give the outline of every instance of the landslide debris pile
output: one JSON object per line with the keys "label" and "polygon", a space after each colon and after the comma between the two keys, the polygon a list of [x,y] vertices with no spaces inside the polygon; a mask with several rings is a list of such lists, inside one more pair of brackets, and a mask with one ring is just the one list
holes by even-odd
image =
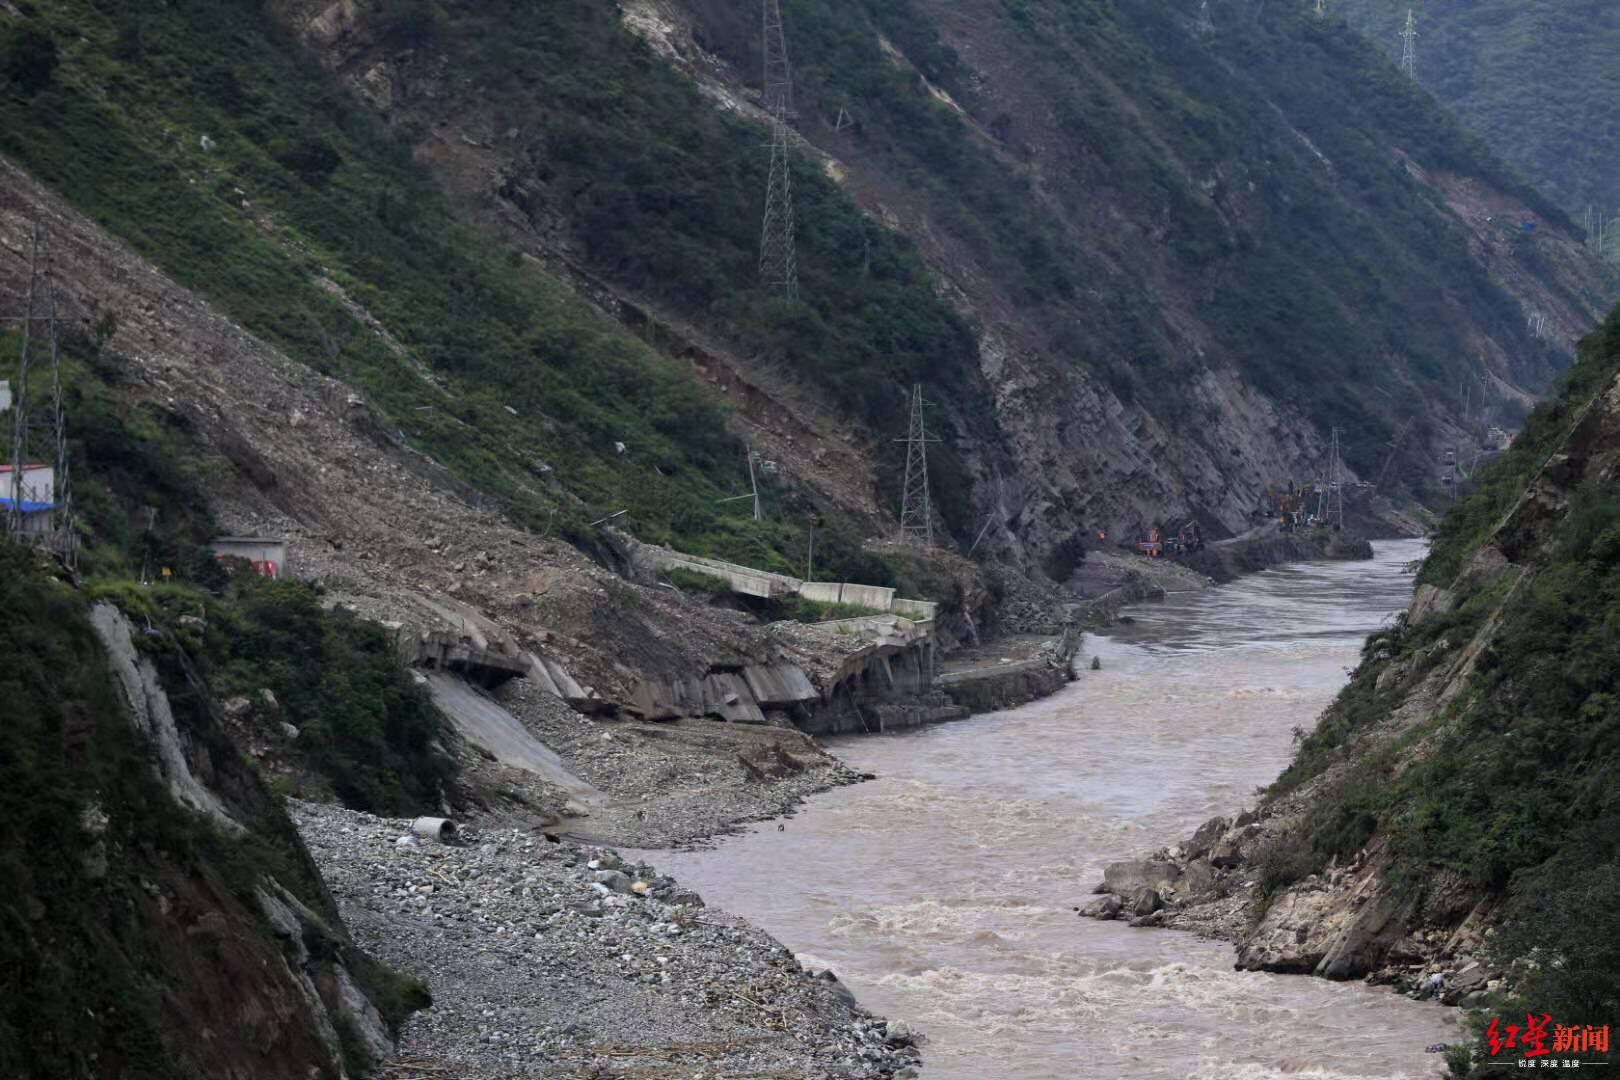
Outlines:
{"label": "landslide debris pile", "polygon": [[462,830],[454,846],[418,839],[408,823],[315,804],[293,803],[292,816],[359,941],[426,982],[438,1003],[405,1025],[400,1057],[470,1080],[607,1075],[691,1076],[784,1075],[846,1078],[911,1077],[919,1056],[905,1027],[866,1015],[834,978],[807,973],[785,948],[741,920],[706,908],[701,898],[642,863],[535,832],[495,829]]}

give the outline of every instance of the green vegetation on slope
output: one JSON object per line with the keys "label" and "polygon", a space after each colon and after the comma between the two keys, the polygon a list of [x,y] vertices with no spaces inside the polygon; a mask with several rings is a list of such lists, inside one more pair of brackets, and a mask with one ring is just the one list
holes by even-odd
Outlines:
{"label": "green vegetation on slope", "polygon": [[[519,521],[575,532],[588,519],[629,507],[627,522],[646,539],[725,553],[727,544],[797,550],[796,531],[756,527],[715,502],[738,483],[742,451],[690,378],[577,299],[566,287],[495,249],[450,209],[403,142],[346,96],[255,0],[216,0],[140,9],[113,0],[40,0],[24,18],[0,13],[8,56],[35,52],[43,39],[54,43],[55,66],[11,72],[0,86],[0,149],[250,329],[294,357],[364,387],[404,438],[507,504]],[[401,352],[360,318],[343,297],[386,326]],[[921,334],[966,335],[951,321]]]}
{"label": "green vegetation on slope", "polygon": [[[425,692],[411,682],[382,630],[342,610],[323,610],[314,589],[295,582],[267,582],[249,572],[230,573],[214,560],[206,544],[215,531],[207,514],[201,472],[189,434],[165,414],[123,403],[107,380],[116,377],[122,362],[91,341],[75,338],[68,343],[64,368],[65,401],[72,420],[72,470],[84,575],[91,593],[114,601],[140,625],[148,619],[159,632],[150,651],[177,710],[201,729],[210,726],[211,700],[269,689],[280,704],[273,719],[299,726],[298,749],[349,806],[381,813],[411,814],[438,807],[451,763],[437,746],[440,720]],[[16,335],[0,336],[0,374],[15,379]],[[45,394],[49,374],[35,369],[30,393]],[[166,567],[175,576],[163,585],[140,586],[139,579],[158,580]],[[202,619],[201,627],[179,621],[184,615]]]}
{"label": "green vegetation on slope", "polygon": [[1419,82],[1489,142],[1493,149],[1578,220],[1589,205],[1620,212],[1620,181],[1613,164],[1620,150],[1620,117],[1611,106],[1620,92],[1620,7],[1600,0],[1339,0],[1335,1],[1350,23],[1395,56],[1399,51],[1398,31],[1409,8],[1417,16]]}
{"label": "green vegetation on slope", "polygon": [[[1224,10],[1218,33],[1208,41],[1193,33],[1190,14],[1154,0],[1022,0],[978,13],[964,32],[977,44],[971,62],[942,45],[932,27],[951,15],[927,0],[803,0],[787,12],[800,126],[813,141],[893,182],[881,197],[914,200],[1044,334],[1048,351],[1099,374],[1122,396],[1143,401],[1162,419],[1196,430],[1211,419],[1196,411],[1187,388],[1201,366],[1231,363],[1263,389],[1344,433],[1354,467],[1372,472],[1381,446],[1424,399],[1451,400],[1464,362],[1455,344],[1483,330],[1516,353],[1528,383],[1547,378],[1563,360],[1526,332],[1517,303],[1486,278],[1458,221],[1392,152],[1398,147],[1420,165],[1470,175],[1531,204],[1556,222],[1558,211],[1527,190],[1366,42],[1288,5]],[[693,0],[699,41],[746,74],[757,70],[757,14],[718,0]],[[952,96],[966,116],[936,99],[918,73]],[[880,33],[893,40],[916,70],[884,51]],[[1190,340],[1183,329],[1192,317],[1210,332]],[[1527,241],[1518,257],[1533,266],[1539,252]],[[857,122],[835,131],[841,108]]]}
{"label": "green vegetation on slope", "polygon": [[[277,993],[274,1008],[302,1009],[301,993],[283,975],[282,944],[262,928],[254,891],[269,874],[316,912],[335,918],[323,885],[280,806],[250,772],[219,728],[202,716],[181,714],[189,744],[246,834],[229,835],[175,801],[153,771],[153,748],[135,729],[89,620],[89,599],[49,574],[33,551],[0,542],[0,700],[5,701],[6,735],[0,742],[0,812],[7,824],[7,842],[0,846],[0,1055],[8,1076],[43,1080],[112,1074],[137,1080],[223,1074],[225,1061],[259,1053],[227,1040],[198,1039],[198,1029],[224,1030]],[[393,1024],[424,1002],[418,989],[334,941],[311,935],[310,948],[338,952],[361,985],[375,992]],[[326,1060],[313,1026],[287,1032],[279,1051],[290,1059]],[[159,663],[176,655],[173,637],[145,641]],[[349,1057],[350,1069],[364,1068],[364,1055]]]}
{"label": "green vegetation on slope", "polygon": [[[1524,971],[1522,989],[1537,1011],[1558,1010],[1560,1021],[1608,1023],[1620,1014],[1620,960],[1614,941],[1594,932],[1614,909],[1612,883],[1620,873],[1620,639],[1620,500],[1609,465],[1620,448],[1602,443],[1582,449],[1586,479],[1571,493],[1567,511],[1554,511],[1547,546],[1527,553],[1523,569],[1475,577],[1461,572],[1593,402],[1620,374],[1619,310],[1584,343],[1559,400],[1539,408],[1513,450],[1494,465],[1485,482],[1447,517],[1420,579],[1456,593],[1453,610],[1372,635],[1351,683],[1310,736],[1272,794],[1286,793],[1337,762],[1350,762],[1350,770],[1319,793],[1291,845],[1272,853],[1265,883],[1273,890],[1357,851],[1376,832],[1388,837],[1397,881],[1416,889],[1440,866],[1463,874],[1481,894],[1506,899],[1506,923],[1495,944],[1496,959],[1504,965],[1534,954],[1541,966]],[[1488,626],[1490,637],[1462,694],[1393,741],[1375,734],[1421,678]]]}

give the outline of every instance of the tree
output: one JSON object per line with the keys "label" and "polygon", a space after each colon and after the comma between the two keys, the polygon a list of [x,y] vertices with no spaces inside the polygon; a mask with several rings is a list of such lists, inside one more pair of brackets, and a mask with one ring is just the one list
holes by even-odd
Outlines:
{"label": "tree", "polygon": [[50,84],[59,62],[57,47],[53,39],[33,27],[29,26],[17,29],[6,35],[0,47],[0,68],[4,71],[6,78],[28,96],[33,96]]}

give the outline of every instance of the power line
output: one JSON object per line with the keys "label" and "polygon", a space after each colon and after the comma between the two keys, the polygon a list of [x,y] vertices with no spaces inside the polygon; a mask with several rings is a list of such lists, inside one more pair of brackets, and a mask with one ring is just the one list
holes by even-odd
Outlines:
{"label": "power line", "polygon": [[903,441],[907,443],[907,456],[902,499],[900,541],[905,542],[920,542],[925,546],[932,546],[932,517],[927,468],[927,444],[940,441],[927,434],[924,415],[925,403],[922,394],[922,385],[918,383],[913,385],[908,436]]}
{"label": "power line", "polygon": [[791,187],[790,153],[792,144],[792,133],[789,122],[791,111],[791,80],[779,0],[763,0],[764,60],[763,84],[765,108],[771,124],[771,156],[761,243],[760,276],[766,288],[794,301],[799,297],[795,241],[795,223]]}

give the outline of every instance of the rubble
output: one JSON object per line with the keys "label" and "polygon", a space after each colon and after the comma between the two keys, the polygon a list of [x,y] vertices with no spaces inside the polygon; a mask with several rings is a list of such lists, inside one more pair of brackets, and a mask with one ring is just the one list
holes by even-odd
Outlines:
{"label": "rubble", "polygon": [[787,949],[742,920],[705,907],[700,897],[629,857],[521,830],[463,828],[454,844],[402,844],[411,824],[317,804],[289,802],[289,810],[358,943],[391,966],[424,980],[436,1003],[408,1020],[402,1031],[400,1058],[430,1071],[472,1080],[619,1075],[671,1077],[777,1075],[852,1078],[912,1077],[919,1058],[912,1034],[860,1010],[835,979],[808,974]]}

